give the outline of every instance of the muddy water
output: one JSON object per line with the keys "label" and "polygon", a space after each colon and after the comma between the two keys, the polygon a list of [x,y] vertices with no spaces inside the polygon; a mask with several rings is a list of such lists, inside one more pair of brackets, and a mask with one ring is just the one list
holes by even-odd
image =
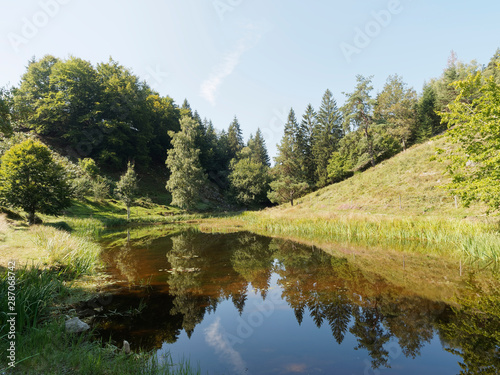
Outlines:
{"label": "muddy water", "polygon": [[382,276],[363,270],[344,257],[335,257],[320,250],[289,241],[264,237],[245,232],[225,234],[205,234],[194,229],[172,230],[149,235],[143,231],[138,235],[117,234],[107,239],[104,259],[114,282],[110,297],[104,302],[99,320],[101,334],[119,343],[125,338],[133,347],[156,351],[161,355],[169,352],[174,361],[183,359],[201,367],[202,373],[217,374],[425,374],[492,373],[500,371],[500,310],[498,296],[484,293],[475,285],[470,274],[461,286],[471,297],[453,304],[427,298],[419,291],[392,284]]}

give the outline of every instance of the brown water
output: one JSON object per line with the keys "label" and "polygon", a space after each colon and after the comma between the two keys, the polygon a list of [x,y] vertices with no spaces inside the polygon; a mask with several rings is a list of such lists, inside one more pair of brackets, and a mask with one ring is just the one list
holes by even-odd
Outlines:
{"label": "brown water", "polygon": [[182,358],[200,366],[202,373],[223,374],[454,374],[500,373],[500,309],[498,296],[484,293],[465,277],[463,286],[473,298],[459,309],[441,301],[427,298],[417,291],[393,284],[358,267],[346,258],[335,257],[320,250],[289,241],[264,237],[245,232],[226,234],[204,234],[193,229],[177,230],[167,229],[162,235],[142,233],[127,240],[127,233],[117,234],[107,241],[105,260],[115,282],[111,296],[98,302],[103,308],[100,319],[102,335],[119,342],[127,338],[132,347],[154,350],[161,354],[169,352],[175,361]]}

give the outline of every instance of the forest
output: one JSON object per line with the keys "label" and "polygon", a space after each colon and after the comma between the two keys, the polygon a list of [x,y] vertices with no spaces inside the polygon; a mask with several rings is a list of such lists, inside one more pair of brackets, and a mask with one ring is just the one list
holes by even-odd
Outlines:
{"label": "forest", "polygon": [[316,110],[310,103],[301,117],[290,109],[276,157],[272,166],[266,147],[266,142],[260,129],[245,141],[242,135],[242,127],[236,115],[227,129],[221,129],[192,109],[186,98],[180,105],[170,96],[162,96],[128,69],[113,60],[95,65],[80,58],[61,59],[48,55],[40,59],[31,59],[18,86],[2,89],[0,106],[3,140],[0,144],[2,154],[15,144],[34,136],[58,152],[58,163],[62,165],[68,184],[68,195],[76,198],[88,195],[104,198],[117,191],[115,177],[129,166],[141,172],[166,168],[166,188],[171,194],[171,204],[189,210],[247,207],[257,208],[295,200],[305,194],[349,177],[447,130],[450,120],[447,116],[461,89],[455,83],[474,75],[500,82],[500,72],[496,65],[500,62],[500,48],[485,66],[476,62],[464,63],[452,52],[442,75],[425,83],[420,93],[405,83],[402,77],[396,74],[389,76],[380,92],[374,94],[371,77],[358,75],[353,91],[342,93],[344,104],[340,107],[332,91],[326,89]]}

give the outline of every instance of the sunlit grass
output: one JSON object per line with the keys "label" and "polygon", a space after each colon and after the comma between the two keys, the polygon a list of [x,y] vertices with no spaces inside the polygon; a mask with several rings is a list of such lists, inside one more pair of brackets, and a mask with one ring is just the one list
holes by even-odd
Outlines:
{"label": "sunlit grass", "polygon": [[272,235],[292,236],[312,240],[317,240],[333,242],[347,242],[372,246],[378,246],[382,245],[396,249],[409,249],[425,253],[445,254],[476,261],[498,263],[500,251],[500,236],[495,226],[487,223],[454,219],[426,218],[395,218],[352,216],[340,216],[328,219],[312,218],[290,218],[274,215],[265,215],[261,213],[246,213],[240,217],[246,223],[245,227]]}

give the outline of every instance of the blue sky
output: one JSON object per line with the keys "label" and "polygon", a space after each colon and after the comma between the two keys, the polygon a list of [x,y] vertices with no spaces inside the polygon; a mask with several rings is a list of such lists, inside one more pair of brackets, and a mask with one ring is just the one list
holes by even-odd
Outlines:
{"label": "blue sky", "polygon": [[272,156],[276,153],[275,144],[279,142],[288,111],[292,106],[300,119],[308,102],[317,108],[325,90],[329,87],[340,106],[344,100],[343,92],[350,92],[354,87],[356,74],[374,75],[374,94],[382,88],[387,76],[397,73],[411,86],[420,92],[424,82],[441,74],[452,49],[465,63],[474,59],[485,65],[500,45],[500,1],[398,0],[310,1],[288,0],[171,0],[119,1],[69,0],[0,0],[0,85],[17,85],[30,57],[48,54],[63,58],[73,55],[95,63],[108,60],[110,56],[145,80],[163,95],[170,95],[179,104],[186,98],[202,117],[211,118],[218,129],[226,128],[236,114],[246,138],[258,128],[262,129]]}

